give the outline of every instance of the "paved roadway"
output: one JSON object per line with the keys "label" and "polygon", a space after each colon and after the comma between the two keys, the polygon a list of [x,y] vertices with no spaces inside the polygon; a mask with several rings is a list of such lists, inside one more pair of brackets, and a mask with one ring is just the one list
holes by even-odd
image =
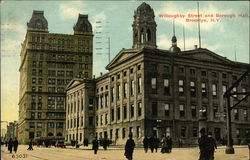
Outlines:
{"label": "paved roadway", "polygon": [[[50,148],[38,147],[34,146],[34,151],[27,151],[28,145],[19,145],[17,154],[8,154],[6,146],[1,146],[1,160],[60,160],[125,160],[124,154],[124,150],[120,148],[111,148],[105,151],[101,148],[96,156],[93,152],[90,148],[85,148],[81,147],[80,149],[65,148],[67,149],[57,148],[52,147]],[[141,148],[136,148],[134,154],[133,160],[198,160],[199,152],[198,148],[196,147],[194,148],[173,148],[173,152],[171,154],[167,154],[157,153],[144,153],[144,150]],[[249,152],[247,146],[235,146],[235,154],[229,155],[225,154],[225,147],[219,147],[215,154],[215,160],[248,160],[248,156]]]}

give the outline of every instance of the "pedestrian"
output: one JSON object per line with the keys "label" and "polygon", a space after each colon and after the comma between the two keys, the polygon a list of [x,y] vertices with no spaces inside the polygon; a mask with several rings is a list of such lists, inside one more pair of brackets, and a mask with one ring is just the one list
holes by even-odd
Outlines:
{"label": "pedestrian", "polygon": [[88,146],[88,139],[86,137],[84,140],[84,146]]}
{"label": "pedestrian", "polygon": [[209,160],[210,156],[211,152],[210,154],[208,147],[209,149],[208,145],[209,147],[208,143],[209,145],[209,140],[206,134],[205,133],[205,128],[203,128],[200,130],[201,136],[198,140],[200,152],[200,155],[199,160]]}
{"label": "pedestrian", "polygon": [[167,140],[164,134],[161,142],[162,142],[162,147],[161,151],[162,153],[166,153],[167,151]]}
{"label": "pedestrian", "polygon": [[29,147],[27,150],[33,150],[33,140],[31,139],[30,138]]}
{"label": "pedestrian", "polygon": [[145,153],[147,153],[149,145],[149,140],[147,136],[145,136],[145,138],[143,140],[143,145]]}
{"label": "pedestrian", "polygon": [[129,136],[129,138],[126,143],[125,148],[125,154],[124,152],[125,157],[129,160],[132,160],[133,158],[133,153],[135,145],[135,143],[133,139],[132,138],[132,133],[130,133]]}
{"label": "pedestrian", "polygon": [[18,141],[16,137],[15,140],[13,142],[14,150],[16,154],[18,146]]}
{"label": "pedestrian", "polygon": [[167,149],[168,153],[171,153],[172,149],[172,140],[169,135],[168,137],[167,135],[166,141],[167,145]]}
{"label": "pedestrian", "polygon": [[106,136],[103,140],[103,146],[104,150],[107,150],[108,142],[107,138]]}
{"label": "pedestrian", "polygon": [[96,136],[92,142],[92,150],[94,150],[94,154],[98,154],[97,153],[99,146],[99,144]]}
{"label": "pedestrian", "polygon": [[5,147],[8,147],[8,141],[6,139],[5,143]]}
{"label": "pedestrian", "polygon": [[183,142],[181,138],[180,137],[178,141],[179,147],[180,149],[183,145]]}
{"label": "pedestrian", "polygon": [[152,154],[154,150],[154,137],[152,135],[149,139],[149,147],[151,151]]}
{"label": "pedestrian", "polygon": [[212,136],[212,132],[209,132],[208,136],[209,142],[209,149],[208,147],[210,154],[210,159],[208,160],[214,160],[214,155],[215,149],[217,149],[216,141],[215,140]]}
{"label": "pedestrian", "polygon": [[154,148],[156,152],[157,152],[159,145],[159,141],[160,143],[159,137],[158,139],[155,135],[154,138],[154,142],[153,140],[154,146]]}
{"label": "pedestrian", "polygon": [[11,154],[12,152],[13,143],[12,138],[10,138],[8,144],[8,149]]}

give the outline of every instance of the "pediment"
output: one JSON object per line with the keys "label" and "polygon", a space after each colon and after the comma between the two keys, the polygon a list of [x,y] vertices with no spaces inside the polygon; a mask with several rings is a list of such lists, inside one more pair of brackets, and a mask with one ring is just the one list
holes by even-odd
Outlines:
{"label": "pediment", "polygon": [[72,79],[67,86],[66,89],[69,89],[82,83],[82,80],[78,79]]}
{"label": "pediment", "polygon": [[123,61],[134,55],[134,54],[138,52],[138,50],[121,50],[117,55],[106,67],[106,69],[107,69],[117,64],[118,63]]}
{"label": "pediment", "polygon": [[202,61],[207,61],[217,63],[222,63],[226,64],[231,63],[233,62],[228,59],[224,57],[212,52],[208,50],[204,50],[201,52],[196,52],[194,53],[182,54],[189,57],[195,59]]}

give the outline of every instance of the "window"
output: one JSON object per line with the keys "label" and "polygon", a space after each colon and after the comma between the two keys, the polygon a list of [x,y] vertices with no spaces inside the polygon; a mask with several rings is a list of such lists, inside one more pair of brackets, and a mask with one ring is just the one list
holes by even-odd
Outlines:
{"label": "window", "polygon": [[108,94],[105,94],[105,107],[109,106],[108,105]]}
{"label": "window", "polygon": [[40,112],[39,111],[37,116],[39,120],[40,119],[42,118],[42,113]]}
{"label": "window", "polygon": [[115,101],[114,100],[114,87],[112,87],[111,90],[111,102]]}
{"label": "window", "polygon": [[137,68],[138,71],[141,70],[141,65],[138,65]]}
{"label": "window", "polygon": [[240,138],[240,128],[237,128],[236,131],[236,137],[239,138]]}
{"label": "window", "polygon": [[164,66],[164,71],[168,73],[170,72],[170,67],[168,66]]}
{"label": "window", "polygon": [[195,69],[190,69],[190,73],[191,75],[195,75]]}
{"label": "window", "polygon": [[140,126],[137,126],[136,129],[136,134],[137,138],[140,138],[141,136],[140,132],[141,134],[141,131]]}
{"label": "window", "polygon": [[125,138],[126,134],[126,129],[124,128],[122,128],[122,138]]}
{"label": "window", "polygon": [[197,112],[196,105],[191,105],[191,110],[192,118],[196,118],[197,116]]}
{"label": "window", "polygon": [[117,140],[119,137],[119,128],[116,128],[116,133],[115,134]]}
{"label": "window", "polygon": [[184,94],[184,80],[179,80],[179,94]]}
{"label": "window", "polygon": [[181,137],[186,137],[186,127],[182,126],[181,129]]}
{"label": "window", "polygon": [[37,128],[42,128],[42,122],[37,122]]}
{"label": "window", "polygon": [[32,78],[32,84],[35,84],[36,82],[36,78]]}
{"label": "window", "polygon": [[181,104],[179,106],[179,111],[180,117],[185,117],[185,111],[184,106],[185,105]]}
{"label": "window", "polygon": [[202,97],[206,97],[207,95],[207,90],[206,83],[204,82],[202,82]]}
{"label": "window", "polygon": [[133,74],[134,69],[132,67],[130,70],[130,74]]}
{"label": "window", "polygon": [[165,103],[164,106],[164,112],[165,116],[169,116],[170,114],[170,105],[167,103]]}
{"label": "window", "polygon": [[184,68],[183,67],[179,67],[179,71],[180,73],[184,73]]}
{"label": "window", "polygon": [[93,117],[91,115],[88,119],[89,120],[88,123],[89,121],[89,126],[93,126]]}
{"label": "window", "polygon": [[245,132],[245,134],[246,138],[250,138],[250,129],[246,129]]}
{"label": "window", "polygon": [[117,100],[121,99],[120,98],[120,96],[121,88],[119,84],[117,86]]}
{"label": "window", "polygon": [[157,84],[157,79],[155,78],[151,78],[151,84],[152,92],[153,94],[157,94],[157,85],[156,82]]}
{"label": "window", "polygon": [[125,106],[127,105],[123,106],[123,118],[126,119],[127,117],[127,106]]}
{"label": "window", "polygon": [[48,122],[47,125],[48,123],[48,128],[54,128],[54,122]]}
{"label": "window", "polygon": [[190,83],[190,93],[192,97],[195,97],[196,95],[196,88],[195,83],[196,82],[192,81]]}
{"label": "window", "polygon": [[226,73],[222,73],[222,78],[227,78],[227,74]]}
{"label": "window", "polygon": [[207,75],[206,71],[201,71],[201,76],[206,76]]}
{"label": "window", "polygon": [[239,110],[238,109],[234,109],[234,120],[239,120]]}
{"label": "window", "polygon": [[198,135],[198,128],[197,127],[193,127],[192,137],[193,135],[193,137],[197,137]]}
{"label": "window", "polygon": [[158,114],[158,106],[157,102],[152,102],[152,107],[151,105],[152,109],[152,114],[153,116],[157,116]]}
{"label": "window", "polygon": [[128,86],[126,81],[124,84],[123,92],[124,96],[124,98],[127,98],[127,88]]}
{"label": "window", "polygon": [[139,94],[142,93],[141,86],[141,77],[139,77],[138,80],[138,92]]}
{"label": "window", "polygon": [[110,129],[110,138],[112,141],[113,133],[113,129]]}
{"label": "window", "polygon": [[[237,93],[237,88],[235,86],[233,89],[233,93]],[[237,98],[237,95],[233,95],[234,98]]]}
{"label": "window", "polygon": [[130,107],[130,117],[133,118],[134,116],[134,104],[131,104]]}
{"label": "window", "polygon": [[130,89],[130,95],[133,96],[134,96],[134,80],[131,80],[130,83],[131,88]]}
{"label": "window", "polygon": [[103,123],[103,115],[101,115],[100,118],[100,124],[102,127]]}
{"label": "window", "polygon": [[35,123],[34,122],[30,122],[29,125],[30,128],[35,128]]}
{"label": "window", "polygon": [[207,118],[207,105],[202,105],[202,109],[199,111],[201,111],[201,115],[203,118]]}
{"label": "window", "polygon": [[124,77],[128,76],[127,75],[127,71],[124,71],[123,74]]}
{"label": "window", "polygon": [[226,84],[225,86],[224,84],[222,87],[223,94],[226,92],[227,88]]}
{"label": "window", "polygon": [[216,114],[218,111],[218,106],[213,106],[213,115],[215,120],[217,118]]}
{"label": "window", "polygon": [[33,112],[31,112],[31,119],[34,119],[35,117],[35,113]]}
{"label": "window", "polygon": [[212,93],[213,97],[216,97],[217,95],[217,85],[216,84],[212,84]]}
{"label": "window", "polygon": [[98,116],[96,116],[96,126],[100,125],[98,123],[99,118],[98,120]]}
{"label": "window", "polygon": [[164,79],[164,95],[170,95],[170,90],[169,83],[169,79]]}
{"label": "window", "polygon": [[105,117],[105,125],[109,124],[108,123],[108,114],[106,112]]}
{"label": "window", "polygon": [[137,105],[138,116],[141,116],[142,114],[142,103],[140,101]]}
{"label": "window", "polygon": [[112,108],[111,111],[111,120],[114,121],[114,108]]}
{"label": "window", "polygon": [[217,73],[216,72],[212,72],[212,77],[217,77]]}
{"label": "window", "polygon": [[120,79],[120,74],[118,74],[117,77],[117,79]]}
{"label": "window", "polygon": [[120,107],[118,105],[117,110],[117,120],[120,120],[120,115],[121,111],[120,113]]}
{"label": "window", "polygon": [[36,137],[41,137],[42,136],[42,132],[41,131],[37,131],[36,133]]}
{"label": "window", "polygon": [[243,116],[244,120],[246,120],[247,122],[248,118],[248,111],[249,110],[245,109],[243,111]]}

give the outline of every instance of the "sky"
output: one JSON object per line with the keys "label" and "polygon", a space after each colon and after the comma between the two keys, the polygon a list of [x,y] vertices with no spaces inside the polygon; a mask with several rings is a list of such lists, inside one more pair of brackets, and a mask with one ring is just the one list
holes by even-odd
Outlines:
{"label": "sky", "polygon": [[[79,14],[88,14],[91,23],[93,27],[94,39],[93,58],[94,75],[99,76],[101,72],[106,73],[105,67],[108,63],[108,37],[110,37],[110,50],[111,60],[123,48],[132,48],[132,27],[134,12],[138,6],[143,2],[141,1],[48,1],[0,1],[1,21],[1,117],[1,121],[11,121],[18,120],[19,82],[19,74],[21,43],[23,42],[27,28],[27,23],[31,18],[33,10],[43,10],[48,23],[48,29],[50,33],[73,34],[73,26],[76,22]],[[219,1],[206,2],[202,0],[199,4],[200,19],[208,21],[200,23],[201,39],[201,47],[206,48],[214,52],[231,60],[235,60],[235,52],[236,54],[236,60],[242,62],[249,63],[249,2]],[[154,10],[157,27],[157,45],[159,49],[169,49],[171,46],[171,39],[173,35],[173,18],[170,16],[179,15],[184,15],[184,18],[175,18],[175,34],[177,38],[177,45],[184,51],[183,28],[185,32],[185,50],[194,49],[194,45],[198,45],[198,29],[196,22],[187,22],[188,15],[197,15],[197,1],[146,1]],[[248,17],[238,16],[246,13]],[[225,17],[216,17],[216,14],[222,15]],[[215,19],[215,23],[211,21],[211,18]],[[206,16],[214,16],[212,17],[205,17]]]}

